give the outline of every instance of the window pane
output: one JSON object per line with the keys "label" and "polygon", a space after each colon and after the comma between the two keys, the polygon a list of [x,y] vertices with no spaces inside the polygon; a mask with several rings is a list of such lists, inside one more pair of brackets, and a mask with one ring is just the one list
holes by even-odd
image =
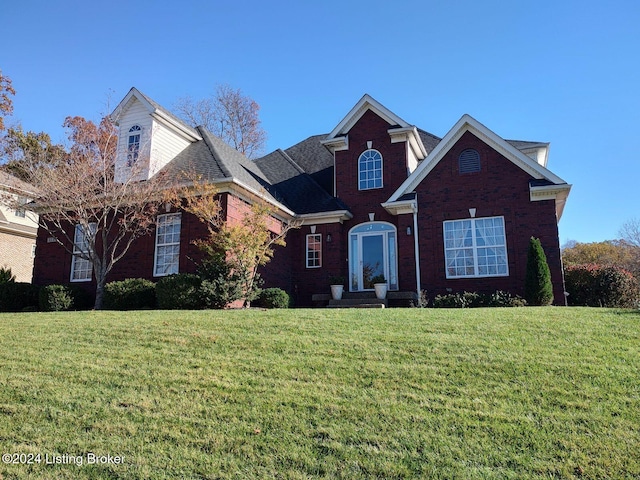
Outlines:
{"label": "window pane", "polygon": [[445,252],[445,262],[446,274],[448,278],[476,276],[485,276],[508,275],[508,267],[504,228],[504,221],[502,217],[492,217],[477,219],[446,221],[443,225],[443,236]]}

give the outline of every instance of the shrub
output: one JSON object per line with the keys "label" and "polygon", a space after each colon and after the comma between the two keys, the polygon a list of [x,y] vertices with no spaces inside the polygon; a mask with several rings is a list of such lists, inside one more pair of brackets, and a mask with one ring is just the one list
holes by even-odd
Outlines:
{"label": "shrub", "polygon": [[200,294],[206,307],[220,309],[224,308],[229,304],[235,301],[243,298],[243,282],[240,276],[233,272],[231,267],[222,254],[217,253],[212,255],[200,264],[197,271],[202,280],[200,288]]}
{"label": "shrub", "polygon": [[465,292],[459,293],[454,293],[446,295],[437,295],[434,300],[434,308],[471,308],[483,306],[483,298],[480,294],[473,292]]}
{"label": "shrub", "polygon": [[640,297],[637,280],[627,271],[619,267],[590,264],[588,265],[573,265],[565,268],[565,288],[569,294],[568,299],[569,305],[576,306],[611,307],[622,308],[634,308],[639,305]]}
{"label": "shrub", "polygon": [[501,291],[497,291],[492,294],[486,299],[486,306],[491,307],[523,307],[527,305],[526,300],[521,297],[516,295],[514,296],[507,292]]}
{"label": "shrub", "polygon": [[526,305],[526,301],[518,296],[512,296],[509,292],[497,291],[490,295],[473,292],[465,292],[459,293],[454,293],[446,295],[439,295],[435,297],[433,304],[434,308],[466,308],[489,307],[518,307]]}
{"label": "shrub", "polygon": [[0,311],[7,312],[16,312],[26,310],[37,310],[38,306],[38,287],[28,283],[10,281],[0,285]]}
{"label": "shrub", "polygon": [[550,272],[545,254],[542,247],[539,239],[531,237],[528,251],[524,292],[526,301],[530,305],[543,306],[550,305],[553,300],[553,289]]}
{"label": "shrub", "polygon": [[0,284],[8,283],[11,282],[15,282],[16,277],[12,273],[11,268],[7,267],[4,267],[0,268]]}
{"label": "shrub", "polygon": [[291,301],[290,295],[285,291],[279,288],[267,288],[260,292],[255,302],[256,306],[267,308],[289,308]]}
{"label": "shrub", "polygon": [[105,284],[104,301],[104,308],[115,310],[131,310],[155,308],[156,302],[156,286],[152,281],[140,278],[132,278],[121,281],[116,281]]}
{"label": "shrub", "polygon": [[162,309],[199,309],[204,308],[205,304],[201,292],[202,280],[198,275],[186,273],[180,274],[175,274],[164,277],[156,284],[156,295],[158,307]]}
{"label": "shrub", "polygon": [[65,285],[53,284],[41,288],[39,292],[39,307],[41,311],[69,311],[74,305],[74,297],[71,288]]}

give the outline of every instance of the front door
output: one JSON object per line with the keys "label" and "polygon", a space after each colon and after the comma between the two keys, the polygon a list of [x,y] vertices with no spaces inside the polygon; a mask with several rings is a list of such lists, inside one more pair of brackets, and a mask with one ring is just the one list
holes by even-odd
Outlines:
{"label": "front door", "polygon": [[350,232],[349,254],[350,276],[349,287],[351,291],[358,291],[373,290],[373,278],[380,275],[384,276],[391,290],[397,290],[397,263],[396,230],[393,225],[382,222],[369,222],[353,228]]}

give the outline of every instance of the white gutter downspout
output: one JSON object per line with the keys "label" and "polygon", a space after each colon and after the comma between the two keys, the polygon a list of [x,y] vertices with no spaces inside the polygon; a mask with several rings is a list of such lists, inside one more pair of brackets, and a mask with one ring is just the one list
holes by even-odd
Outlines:
{"label": "white gutter downspout", "polygon": [[418,212],[417,204],[417,200],[413,207],[413,218],[414,240],[414,249],[416,272],[416,283],[417,301],[419,302],[421,297],[420,266],[419,246],[418,233],[417,210]]}

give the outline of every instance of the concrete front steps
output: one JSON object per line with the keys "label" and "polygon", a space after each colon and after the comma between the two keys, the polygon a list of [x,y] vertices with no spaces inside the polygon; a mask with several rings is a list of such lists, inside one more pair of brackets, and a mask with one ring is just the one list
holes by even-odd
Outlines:
{"label": "concrete front steps", "polygon": [[376,308],[399,307],[409,307],[416,303],[417,296],[415,292],[389,291],[385,299],[377,299],[373,291],[365,292],[344,292],[343,296],[341,300],[333,300],[330,294],[313,294],[312,300],[316,306],[320,307],[335,308]]}

